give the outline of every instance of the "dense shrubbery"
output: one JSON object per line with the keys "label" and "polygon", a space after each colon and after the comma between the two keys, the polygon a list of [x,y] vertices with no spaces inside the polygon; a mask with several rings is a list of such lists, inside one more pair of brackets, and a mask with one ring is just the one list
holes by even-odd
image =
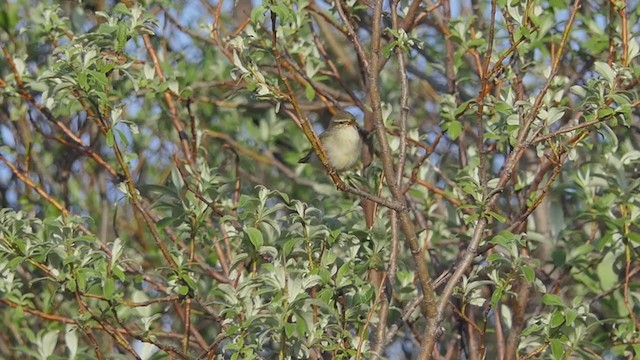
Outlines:
{"label": "dense shrubbery", "polygon": [[[492,3],[341,1],[210,2],[126,1],[43,2],[12,0],[0,9],[0,202],[0,358],[102,358],[361,359],[378,357],[434,359],[633,358],[640,355],[640,259],[640,159],[638,7],[635,1],[499,1]],[[319,153],[316,135],[339,107],[357,115],[370,140],[358,169],[339,174],[296,162],[312,142]]]}

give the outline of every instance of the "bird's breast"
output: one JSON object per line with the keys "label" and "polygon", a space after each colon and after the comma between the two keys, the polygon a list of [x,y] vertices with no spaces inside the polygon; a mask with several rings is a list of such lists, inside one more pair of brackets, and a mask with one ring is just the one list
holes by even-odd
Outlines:
{"label": "bird's breast", "polygon": [[326,137],[323,141],[323,146],[327,153],[331,165],[338,171],[352,167],[358,160],[361,154],[362,140],[356,128],[350,126],[345,129],[335,129],[337,130],[335,135]]}

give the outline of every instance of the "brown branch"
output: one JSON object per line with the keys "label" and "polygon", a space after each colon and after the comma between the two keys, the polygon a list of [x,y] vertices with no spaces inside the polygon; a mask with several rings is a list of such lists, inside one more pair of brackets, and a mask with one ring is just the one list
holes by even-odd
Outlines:
{"label": "brown branch", "polygon": [[187,101],[186,106],[188,113],[190,121],[191,137],[191,152],[192,150],[191,156],[195,163],[196,161],[197,163],[198,143],[199,139],[197,135],[196,119],[191,107],[193,100],[190,96]]}
{"label": "brown branch", "polygon": [[[499,58],[495,63],[493,67],[488,72],[486,75],[486,78],[489,79],[495,74],[501,71],[504,67],[503,61],[512,53],[517,49],[517,47],[527,39],[526,37],[522,36],[519,40],[512,44],[509,49],[502,53]],[[537,31],[537,27],[533,27],[532,32]]]}
{"label": "brown branch", "polygon": [[192,328],[191,321],[191,298],[187,297],[185,300],[184,323],[184,331],[182,341],[182,352],[188,355],[189,351],[189,341]]}
{"label": "brown branch", "polygon": [[478,333],[482,333],[482,331],[475,322],[475,321],[471,319],[464,313],[459,309],[450,301],[449,300],[449,305],[453,310],[470,328]]}
{"label": "brown branch", "polygon": [[37,310],[26,307],[19,304],[3,298],[0,298],[0,302],[10,307],[15,308],[19,308],[23,311],[30,314],[41,318],[45,320],[54,321],[69,324],[77,325],[77,322],[73,319],[68,318],[57,315],[50,314]]}
{"label": "brown branch", "polygon": [[519,355],[517,355],[522,333],[526,322],[525,314],[532,288],[525,278],[521,277],[516,280],[517,291],[512,300],[511,308],[512,312],[512,325],[506,341],[505,355],[505,359],[517,359]]}
{"label": "brown branch", "polygon": [[[625,242],[625,274],[623,292],[623,301],[628,312],[630,320],[634,325],[637,332],[640,332],[640,323],[633,309],[635,305],[629,299],[629,294],[630,282],[632,277],[631,272],[631,260],[632,246],[629,244],[628,237],[631,231],[630,226],[631,225],[629,221],[625,221],[623,224],[623,236],[627,239]],[[622,219],[628,219],[630,216],[630,212],[628,208],[624,203],[619,205]]]}
{"label": "brown branch", "polygon": [[[331,25],[335,29],[346,37],[349,37],[348,30],[344,27],[340,26],[336,20],[324,11],[322,9],[318,9],[317,5],[313,2],[308,5],[306,9],[312,13],[315,17],[323,19],[327,23]],[[319,24],[320,28],[324,27]]]}
{"label": "brown branch", "polygon": [[[437,1],[431,4],[424,0],[413,0],[407,12],[407,16],[403,20],[402,24],[400,25],[406,32],[410,32],[413,28],[416,23],[423,18],[426,14],[430,14],[436,9],[442,5],[442,1]],[[437,13],[433,13],[435,18],[436,27],[442,29],[446,29],[446,26],[442,25],[443,21],[441,16]],[[418,11],[420,6],[422,2],[426,3],[427,7],[426,11]]]}
{"label": "brown branch", "polygon": [[335,0],[335,6],[338,13],[346,28],[347,32],[347,36],[354,46],[357,54],[359,63],[362,65],[362,69],[365,74],[369,73],[371,66],[358,36],[346,13],[345,12],[346,6],[342,0]]}
{"label": "brown branch", "polygon": [[[443,132],[439,132],[434,141],[430,147],[425,147],[425,152],[415,163],[411,172],[410,179],[409,183],[404,187],[403,192],[405,195],[418,180],[418,174],[419,170],[422,166],[427,160],[430,155],[434,152],[438,145],[444,134]],[[422,146],[422,144],[419,145]]]}
{"label": "brown branch", "polygon": [[[421,309],[428,321],[427,333],[433,331],[433,334],[426,334],[428,336],[436,337],[436,300],[429,273],[406,203],[402,190],[396,183],[396,174],[393,164],[392,155],[386,135],[386,129],[382,120],[380,86],[379,81],[381,40],[382,0],[377,0],[375,3],[372,24],[370,67],[368,73],[369,98],[371,105],[373,120],[380,146],[380,154],[387,185],[395,201],[401,204],[401,208],[396,210],[399,217],[400,226],[413,256],[420,285],[425,299],[421,304]],[[420,355],[420,360],[429,358],[432,350],[423,348]]]}
{"label": "brown branch", "polygon": [[462,201],[456,198],[455,198],[447,193],[442,189],[428,182],[421,179],[416,178],[415,183],[422,186],[426,188],[430,191],[436,194],[441,196],[445,199],[450,202],[455,206],[458,207],[462,205]]}
{"label": "brown branch", "polygon": [[628,29],[627,16],[626,12],[627,2],[626,0],[620,0],[618,1],[610,0],[610,2],[615,4],[618,8],[618,13],[621,20],[621,29],[622,53],[621,62],[623,66],[628,66],[628,36],[629,38]]}
{"label": "brown branch", "polygon": [[[460,98],[456,92],[456,86],[454,50],[453,43],[451,37],[445,35],[445,73],[447,80],[447,90],[449,94],[456,94],[456,102]],[[448,25],[450,21],[451,17],[450,2],[449,0],[442,0],[443,7],[444,19]]]}
{"label": "brown branch", "polygon": [[[197,40],[209,45],[217,45],[218,43],[214,40],[210,38],[206,37],[199,33],[195,31],[180,24],[178,20],[165,9],[163,7],[163,14],[167,20],[173,24],[177,29],[186,34]],[[214,20],[215,21],[219,20],[217,16]],[[222,4],[222,0],[218,3]]]}
{"label": "brown branch", "polygon": [[150,232],[157,246],[172,269],[178,269],[178,265],[165,245],[160,237],[155,225],[155,221],[151,215],[145,208],[140,201],[140,196],[138,191],[136,188],[127,163],[119,147],[117,140],[114,140],[113,147],[114,153],[119,164],[123,172],[124,182],[127,189],[130,201],[133,206],[142,216],[143,220]]}
{"label": "brown branch", "polygon": [[[477,141],[477,146],[479,153],[479,170],[478,170],[480,182],[482,184],[486,184],[488,179],[487,158],[487,153],[484,142],[485,138],[484,113],[485,99],[491,89],[491,84],[487,75],[491,58],[493,51],[495,31],[495,22],[497,6],[497,0],[491,0],[491,14],[488,44],[488,48],[485,54],[484,60],[481,70],[479,67],[479,72],[481,79],[481,90],[477,98],[477,128],[478,132]],[[483,196],[486,196],[487,191],[486,187],[483,187]]]}

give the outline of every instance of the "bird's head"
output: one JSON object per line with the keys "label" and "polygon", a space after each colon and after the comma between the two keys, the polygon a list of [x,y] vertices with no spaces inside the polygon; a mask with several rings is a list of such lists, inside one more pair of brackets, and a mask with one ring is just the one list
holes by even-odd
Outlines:
{"label": "bird's head", "polygon": [[356,123],[356,118],[350,113],[345,111],[339,110],[336,113],[333,117],[330,123],[329,127],[331,128],[335,127],[348,126],[356,126],[357,122]]}

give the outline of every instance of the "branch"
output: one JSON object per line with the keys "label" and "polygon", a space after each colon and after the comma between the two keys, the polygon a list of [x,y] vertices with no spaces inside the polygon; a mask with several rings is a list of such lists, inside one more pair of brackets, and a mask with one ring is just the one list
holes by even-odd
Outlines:
{"label": "branch", "polygon": [[[396,183],[397,177],[393,164],[391,151],[386,134],[386,129],[383,122],[381,107],[381,100],[379,79],[380,65],[382,6],[382,0],[376,0],[374,8],[374,13],[372,21],[372,39],[370,63],[370,68],[367,75],[368,76],[369,96],[372,110],[373,120],[380,146],[380,156],[387,185],[392,195],[393,199],[403,205],[398,212],[400,225],[413,256],[419,281],[424,297],[421,305],[421,309],[428,322],[427,332],[433,331],[435,333],[429,335],[435,338],[437,320],[435,292],[432,287],[432,283],[416,233],[406,205],[406,200],[401,188]],[[423,348],[420,355],[420,359],[429,359],[431,351]]]}

